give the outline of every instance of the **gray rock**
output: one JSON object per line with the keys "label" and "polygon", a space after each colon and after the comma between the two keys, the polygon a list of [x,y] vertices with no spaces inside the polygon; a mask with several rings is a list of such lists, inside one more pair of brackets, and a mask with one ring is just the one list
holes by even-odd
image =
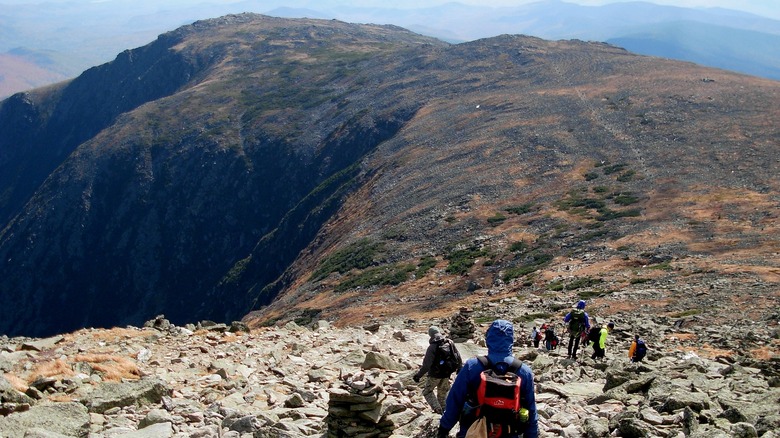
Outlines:
{"label": "gray rock", "polygon": [[585,433],[588,438],[604,438],[610,436],[610,432],[608,422],[606,419],[587,418],[584,423],[584,429]]}
{"label": "gray rock", "polygon": [[389,356],[371,351],[367,353],[362,365],[362,369],[374,369],[376,368],[385,370],[406,371],[409,367],[394,360]]}
{"label": "gray rock", "polygon": [[306,401],[303,398],[300,393],[293,393],[289,398],[284,401],[284,406],[290,408],[300,408],[306,405]]}
{"label": "gray rock", "polygon": [[161,409],[152,409],[139,423],[139,429],[155,424],[166,423],[173,423],[172,417],[169,412]]}
{"label": "gray rock", "polygon": [[253,433],[259,429],[261,425],[257,417],[252,415],[244,416],[233,421],[229,423],[223,423],[223,427],[229,424],[228,428],[233,431],[241,433]]}
{"label": "gray rock", "polygon": [[138,430],[118,435],[116,438],[169,438],[173,436],[173,429],[171,423],[158,423]]}
{"label": "gray rock", "polygon": [[617,429],[621,437],[628,438],[641,438],[650,436],[649,426],[645,423],[636,418],[629,417],[631,418],[623,418],[619,421]]}
{"label": "gray rock", "polygon": [[23,438],[27,429],[38,429],[70,436],[85,436],[89,431],[90,417],[85,407],[79,403],[67,402],[63,403],[49,404],[34,406],[29,410],[21,413],[14,413],[5,417],[0,417],[0,435],[4,438]]}
{"label": "gray rock", "polygon": [[18,391],[11,385],[3,375],[0,375],[0,403],[28,404],[32,404],[36,401],[29,396]]}
{"label": "gray rock", "polygon": [[170,395],[170,390],[162,380],[155,378],[151,378],[134,381],[121,383],[109,382],[104,383],[91,393],[87,395],[83,402],[88,408],[90,412],[102,413],[114,407],[137,406],[161,403],[163,396]]}
{"label": "gray rock", "polygon": [[26,431],[23,438],[70,438],[72,437],[55,432],[48,431],[44,429],[36,428],[31,428]]}
{"label": "gray rock", "polygon": [[706,394],[689,392],[676,391],[668,395],[661,408],[661,412],[673,412],[688,407],[697,412],[710,407],[710,402]]}
{"label": "gray rock", "polygon": [[749,423],[741,422],[732,425],[729,431],[732,437],[737,438],[756,438],[759,436],[756,429],[754,425]]}
{"label": "gray rock", "polygon": [[24,351],[41,351],[50,349],[54,348],[55,345],[64,340],[64,337],[60,336],[55,336],[49,338],[34,340],[22,343],[20,349]]}
{"label": "gray rock", "polygon": [[767,432],[773,431],[777,432],[780,431],[780,413],[776,413],[771,415],[763,416],[756,421],[756,428],[759,435],[763,437]]}
{"label": "gray rock", "polygon": [[631,380],[632,375],[625,370],[621,369],[609,369],[606,374],[606,382],[603,388],[603,392],[616,387],[617,387]]}
{"label": "gray rock", "polygon": [[247,324],[244,323],[240,321],[233,321],[230,326],[228,330],[228,331],[232,333],[241,332],[250,333],[251,331]]}

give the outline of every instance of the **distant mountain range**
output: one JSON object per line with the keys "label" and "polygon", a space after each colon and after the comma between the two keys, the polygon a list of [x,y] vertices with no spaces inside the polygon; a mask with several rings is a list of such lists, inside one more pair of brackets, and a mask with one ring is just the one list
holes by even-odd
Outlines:
{"label": "distant mountain range", "polygon": [[506,34],[521,34],[550,39],[576,39],[607,42],[637,53],[682,60],[774,79],[780,78],[780,21],[724,9],[689,9],[642,2],[620,3],[597,7],[582,6],[555,0],[548,0],[517,7],[479,7],[452,3],[430,8],[357,8],[340,6],[338,2],[320,1],[317,6],[269,8],[268,3],[256,0],[234,3],[208,3],[168,2],[162,6],[141,1],[118,0],[110,2],[72,2],[47,5],[0,5],[0,55],[0,98],[21,90],[73,77],[89,67],[107,62],[119,52],[148,43],[159,34],[187,23],[230,13],[257,12],[280,17],[302,17],[332,19],[360,23],[395,24],[420,33],[454,43]]}
{"label": "distant mountain range", "polygon": [[674,298],[705,277],[709,285],[728,277],[736,300],[742,288],[773,287],[780,283],[778,260],[780,171],[780,82],[686,63],[640,55],[603,43],[506,35],[453,45],[397,27],[241,14],[200,21],[166,33],[148,45],[120,53],[113,61],[90,69],[72,80],[13,96],[0,102],[0,334],[41,336],[92,326],[138,325],[162,313],[176,324],[202,320],[230,321],[244,317],[257,324],[314,316],[349,323],[390,316],[412,318],[470,305],[473,290],[486,289],[507,296],[587,289],[589,294],[631,293],[638,288],[657,287]]}

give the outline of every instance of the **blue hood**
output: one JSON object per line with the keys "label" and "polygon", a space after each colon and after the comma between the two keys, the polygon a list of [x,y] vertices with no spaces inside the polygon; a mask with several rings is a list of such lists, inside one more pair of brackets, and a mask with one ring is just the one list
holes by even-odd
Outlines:
{"label": "blue hood", "polygon": [[494,364],[501,362],[511,363],[513,359],[512,352],[512,347],[514,342],[513,327],[511,322],[504,320],[495,320],[486,332],[486,343],[488,350],[488,359]]}

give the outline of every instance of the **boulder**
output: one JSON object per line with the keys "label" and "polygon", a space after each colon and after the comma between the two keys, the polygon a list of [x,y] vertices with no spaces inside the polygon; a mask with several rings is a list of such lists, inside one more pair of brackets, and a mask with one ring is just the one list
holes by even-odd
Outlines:
{"label": "boulder", "polygon": [[89,431],[90,417],[86,408],[81,404],[73,402],[65,402],[63,403],[43,404],[31,407],[28,411],[10,414],[6,417],[0,417],[0,435],[4,438],[24,438],[27,431],[31,429],[36,429],[35,433],[52,432],[58,434],[74,437],[86,436]]}
{"label": "boulder", "polygon": [[89,412],[102,413],[112,408],[130,406],[134,405],[138,406],[161,403],[162,397],[170,395],[170,390],[162,380],[155,378],[150,378],[137,381],[132,381],[119,383],[113,382],[105,382],[92,392],[87,395],[83,401]]}

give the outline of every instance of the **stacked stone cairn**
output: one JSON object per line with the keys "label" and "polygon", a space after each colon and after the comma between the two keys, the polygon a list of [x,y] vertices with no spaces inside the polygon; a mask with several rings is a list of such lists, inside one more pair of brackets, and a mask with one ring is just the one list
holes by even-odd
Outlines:
{"label": "stacked stone cairn", "polygon": [[465,342],[470,339],[472,339],[476,331],[476,327],[472,319],[473,310],[466,307],[461,307],[458,313],[453,316],[450,325],[449,331],[451,339],[456,342]]}
{"label": "stacked stone cairn", "polygon": [[386,374],[377,370],[370,374],[363,370],[339,376],[340,383],[329,390],[328,414],[326,421],[328,438],[352,437],[357,438],[386,438],[398,435],[400,430],[416,431],[430,429],[432,421],[430,417],[420,415],[420,409],[409,409],[408,403],[402,402],[401,388],[404,386],[398,381],[389,381]]}

